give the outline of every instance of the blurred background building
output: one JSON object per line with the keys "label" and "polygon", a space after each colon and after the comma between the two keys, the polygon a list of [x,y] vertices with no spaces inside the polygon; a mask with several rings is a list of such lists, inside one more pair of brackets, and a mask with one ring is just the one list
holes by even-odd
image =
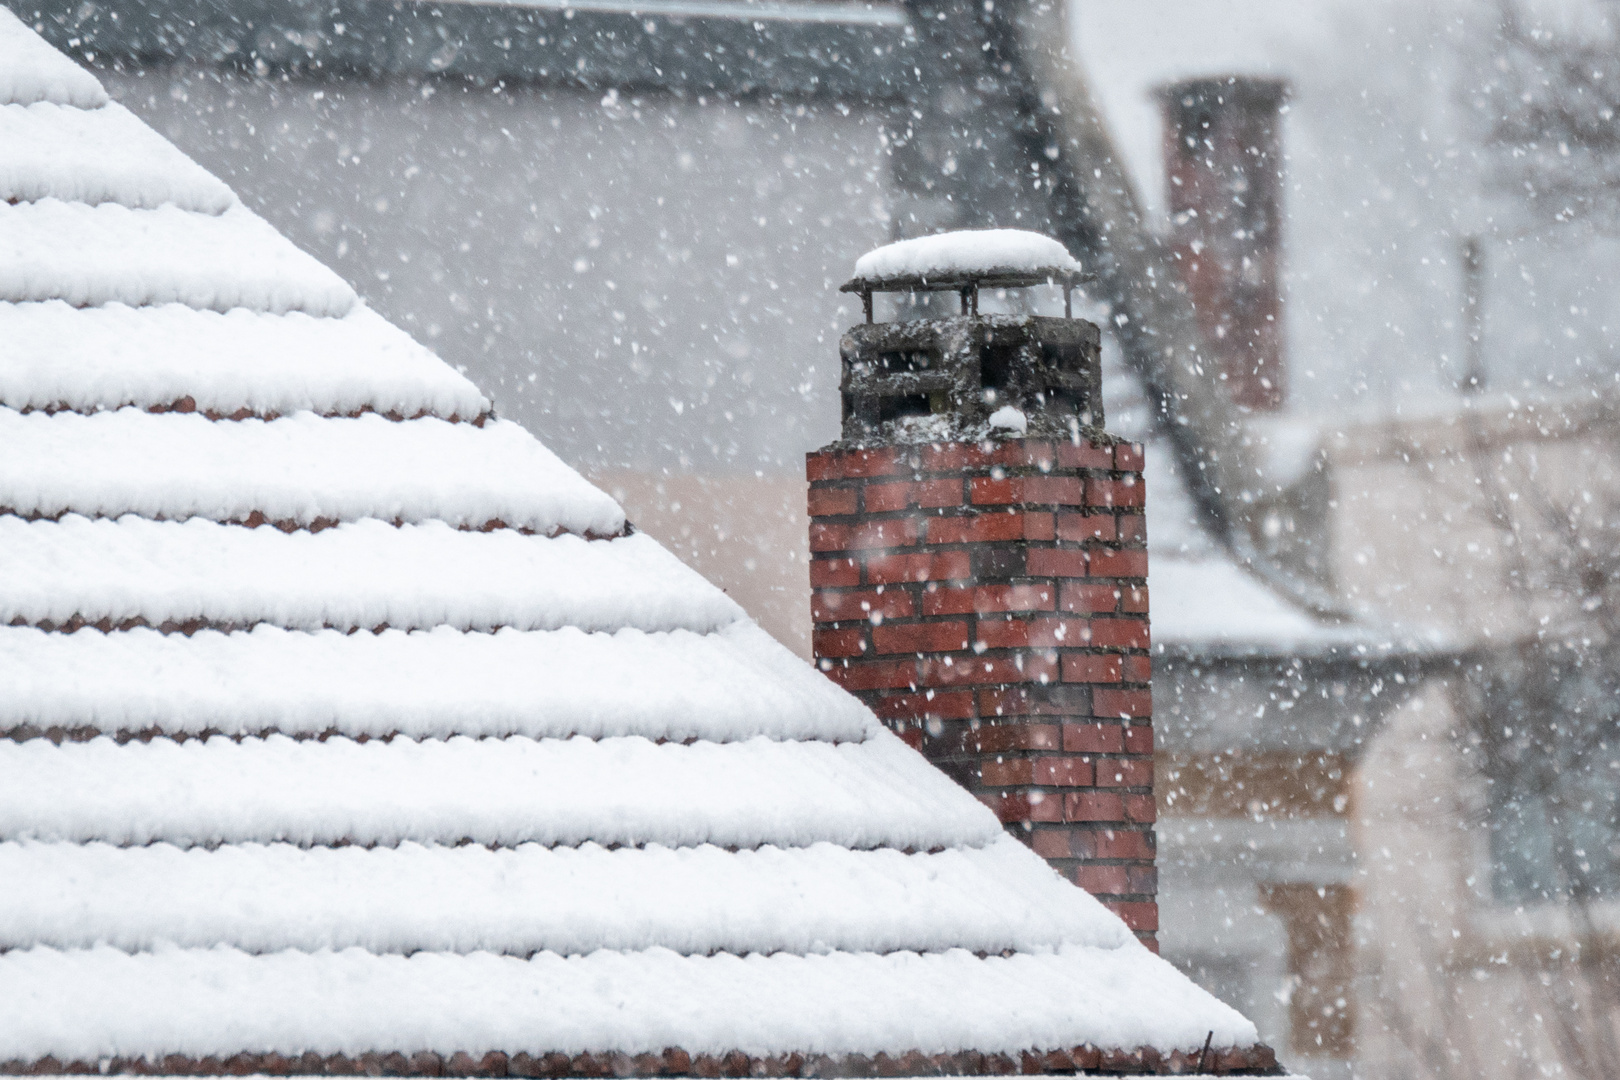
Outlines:
{"label": "blurred background building", "polygon": [[837,337],[860,313],[835,291],[859,253],[895,236],[994,223],[1060,236],[1097,274],[1085,311],[1103,326],[1109,428],[1148,441],[1164,952],[1251,1016],[1294,1068],[1323,1077],[1607,1075],[1617,1055],[1620,973],[1611,891],[1620,881],[1620,756],[1614,753],[1619,652],[1616,421],[1620,62],[1610,7],[1600,0],[1286,4],[1276,0],[1018,0],[608,0],[472,3],[413,0],[7,0],[19,14],[93,65],[119,99],[232,185],[277,227],[350,279],[374,307],[466,371],[511,416],[621,499],[635,521],[728,590],[781,639],[808,655],[803,453],[838,436]]}

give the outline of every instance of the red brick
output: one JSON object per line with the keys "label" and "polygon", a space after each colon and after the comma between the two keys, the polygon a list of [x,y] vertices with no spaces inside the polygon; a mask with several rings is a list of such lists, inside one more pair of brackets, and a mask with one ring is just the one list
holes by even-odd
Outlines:
{"label": "red brick", "polygon": [[1046,757],[1033,759],[1033,783],[1045,786],[1091,787],[1094,780],[1094,767],[1088,759],[1075,757]]}
{"label": "red brick", "polygon": [[964,505],[964,491],[962,481],[952,478],[922,481],[912,485],[912,499],[918,508],[932,509]]}
{"label": "red brick", "polygon": [[1048,512],[1023,513],[1015,512],[989,512],[985,513],[927,518],[927,543],[934,544],[978,543],[997,541],[1033,540],[1051,540],[1055,538],[1054,516]]}
{"label": "red brick", "polygon": [[978,692],[979,702],[979,716],[984,717],[1019,716],[1071,716],[1078,712],[1089,713],[1089,690],[1080,692],[1085,696],[1084,706],[1073,700],[1051,700],[1044,695],[1032,695],[1027,687],[1015,686],[1008,688],[982,689]]}
{"label": "red brick", "polygon": [[1146,824],[1152,824],[1156,819],[1156,803],[1153,795],[1127,794],[1122,797],[1125,811],[1125,820],[1135,823]]}
{"label": "red brick", "polygon": [[1056,681],[1058,675],[1056,658],[1028,652],[1019,656],[980,656],[966,655],[954,658],[924,660],[920,675],[923,686],[954,686]]}
{"label": "red brick", "polygon": [[1065,820],[1073,822],[1120,822],[1124,820],[1123,805],[1119,795],[1106,792],[1080,792],[1065,795]]}
{"label": "red brick", "polygon": [[828,453],[812,453],[807,455],[807,475],[809,480],[849,479],[893,474],[901,470],[901,452],[896,448],[882,448],[878,449]]}
{"label": "red brick", "polygon": [[1151,754],[1154,750],[1154,738],[1152,726],[1146,724],[1136,724],[1126,728],[1124,734],[1124,748],[1126,753],[1141,754]]}
{"label": "red brick", "polygon": [[1159,929],[1157,903],[1149,901],[1115,901],[1105,905],[1122,919],[1131,930],[1142,932],[1153,932]]}
{"label": "red brick", "polygon": [[930,508],[955,507],[963,504],[963,482],[958,479],[938,479],[918,482],[904,482],[870,485],[864,490],[865,511],[872,512],[900,511],[909,507]]}
{"label": "red brick", "polygon": [[1061,589],[1060,610],[1092,614],[1114,612],[1117,608],[1121,595],[1120,587],[1111,584],[1095,583],[1063,583]]}
{"label": "red brick", "polygon": [[923,472],[945,472],[958,473],[966,469],[987,467],[992,464],[992,453],[976,444],[958,443],[931,444],[921,449],[920,467]]}
{"label": "red brick", "polygon": [[916,544],[918,536],[918,523],[910,518],[876,521],[861,521],[853,523],[835,523],[820,521],[811,521],[809,531],[809,545],[812,551],[836,551],[908,546]]}
{"label": "red brick", "polygon": [[1096,446],[1089,443],[1076,444],[1066,443],[1058,445],[1057,454],[1059,466],[1066,468],[1087,468],[1110,469],[1114,467],[1114,454],[1109,448]]}
{"label": "red brick", "polygon": [[813,588],[853,586],[860,584],[861,571],[854,559],[824,559],[812,560],[810,564],[810,580]]}
{"label": "red brick", "polygon": [[1148,563],[1147,552],[1142,550],[1127,550],[1123,551],[1098,551],[1091,553],[1090,572],[1092,577],[1129,578],[1146,578],[1148,573]]}
{"label": "red brick", "polygon": [[863,492],[864,510],[869,513],[904,510],[910,505],[911,482],[899,482],[868,485]]}
{"label": "red brick", "polygon": [[986,724],[965,733],[963,737],[963,747],[968,753],[999,753],[1017,750],[1060,750],[1059,726],[1050,724],[1007,723],[1003,724]]}
{"label": "red brick", "polygon": [[853,628],[840,630],[816,629],[813,633],[813,652],[816,657],[834,657],[838,658],[860,656],[865,652],[866,647],[863,628]]}
{"label": "red brick", "polygon": [[1141,481],[1133,476],[1120,479],[1087,478],[1085,486],[1085,504],[1094,507],[1142,507],[1145,488]]}
{"label": "red brick", "polygon": [[865,521],[851,527],[847,547],[851,549],[862,549],[910,546],[917,544],[919,532],[917,522],[911,518],[879,521]]}
{"label": "red brick", "polygon": [[1055,588],[1049,585],[983,585],[975,587],[950,587],[938,588],[925,592],[921,601],[924,615],[940,615],[1048,610],[1055,609]]}
{"label": "red brick", "polygon": [[1058,513],[1056,523],[1057,539],[1078,542],[1092,540],[1112,543],[1116,538],[1116,516],[1110,513],[1083,513]]}
{"label": "red brick", "polygon": [[1146,519],[1142,514],[1136,514],[1122,513],[1117,516],[1117,538],[1120,543],[1141,543],[1146,541]]}
{"label": "red brick", "polygon": [[910,659],[902,661],[857,661],[846,666],[835,663],[825,670],[826,675],[847,690],[896,689],[916,686],[916,662]]}
{"label": "red brick", "polygon": [[1147,683],[1151,681],[1152,675],[1152,660],[1147,656],[1128,655],[1123,657],[1123,679],[1127,682]]}
{"label": "red brick", "polygon": [[1156,853],[1148,833],[1133,830],[1115,829],[1102,829],[1094,833],[1095,857],[1106,859],[1135,859],[1152,860]]}
{"label": "red brick", "polygon": [[1089,621],[1083,619],[1046,617],[1032,619],[1029,623],[1029,643],[1031,647],[1062,648],[1085,647],[1090,641]]}
{"label": "red brick", "polygon": [[936,587],[924,591],[922,598],[922,613],[928,616],[972,613],[974,609],[974,589],[971,585]]}
{"label": "red brick", "polygon": [[1024,477],[974,477],[969,482],[969,496],[972,503],[978,505],[1001,505],[1022,502]]}
{"label": "red brick", "polygon": [[881,698],[872,704],[873,710],[880,718],[887,719],[945,720],[970,719],[975,715],[973,693],[969,691],[950,692],[897,694]]}
{"label": "red brick", "polygon": [[884,618],[909,618],[915,613],[912,595],[902,589],[886,589],[881,593],[874,590],[863,590],[838,593],[819,591],[812,595],[812,621],[826,622],[869,618],[874,611]]}
{"label": "red brick", "polygon": [[903,742],[914,750],[922,752],[923,734],[920,728],[914,727],[909,727],[897,733]]}
{"label": "red brick", "polygon": [[846,550],[849,546],[848,542],[851,526],[844,524],[811,521],[809,528],[809,547],[813,552]]}
{"label": "red brick", "polygon": [[1147,758],[1109,758],[1096,761],[1096,787],[1150,787],[1153,779],[1153,762]]}
{"label": "red brick", "polygon": [[1028,785],[1034,783],[1035,764],[1031,759],[1021,758],[986,760],[980,764],[979,775],[980,783],[986,787],[1000,787]]}
{"label": "red brick", "polygon": [[1028,837],[1031,848],[1040,856],[1047,859],[1064,859],[1071,858],[1068,831],[1060,828],[1035,829]]}
{"label": "red brick", "polygon": [[1079,477],[1069,476],[1035,476],[1026,478],[1024,500],[1027,504],[1083,506],[1084,486]]}
{"label": "red brick", "polygon": [[978,797],[994,812],[1003,823],[1024,822],[1060,822],[1062,818],[1064,799],[1062,795],[1037,792],[985,792]]}
{"label": "red brick", "polygon": [[912,652],[918,653],[948,652],[966,649],[968,645],[968,624],[964,621],[925,623],[883,624],[872,629],[873,646],[878,653],[891,653]]}
{"label": "red brick", "polygon": [[1147,586],[1132,586],[1122,590],[1121,611],[1132,613],[1147,613],[1149,609],[1149,595]]}
{"label": "red brick", "polygon": [[1065,654],[1062,658],[1062,677],[1064,682],[1111,683],[1121,681],[1122,657],[1117,655]]}
{"label": "red brick", "polygon": [[988,648],[1048,648],[1083,647],[1089,643],[1090,637],[1088,624],[1085,620],[1052,618],[1001,619],[981,618],[978,623],[976,641]]}
{"label": "red brick", "polygon": [[974,589],[973,603],[975,612],[1048,611],[1055,610],[1057,589],[1050,585],[981,585]]}
{"label": "red brick", "polygon": [[1028,647],[1030,643],[1030,626],[1028,622],[1018,619],[1000,620],[982,619],[977,622],[976,631],[976,643],[981,644],[986,648],[1021,648]]}
{"label": "red brick", "polygon": [[1034,577],[1084,578],[1088,571],[1088,553],[1080,550],[1045,548],[1029,549],[1026,556],[1027,575]]}
{"label": "red brick", "polygon": [[1002,477],[976,477],[970,481],[971,502],[979,505],[1038,504],[1085,505],[1085,487],[1079,477],[1065,476]]}
{"label": "red brick", "polygon": [[1091,753],[1119,753],[1124,749],[1123,727],[1118,724],[1092,724],[1064,723],[1063,728],[1063,749],[1068,752]]}
{"label": "red brick", "polygon": [[1075,883],[1093,894],[1114,895],[1127,895],[1138,891],[1131,888],[1127,867],[1122,865],[1084,865],[1077,868],[1075,874]]}
{"label": "red brick", "polygon": [[1145,504],[1145,482],[1140,475],[1131,474],[1114,481],[1114,506],[1125,508],[1143,508]]}
{"label": "red brick", "polygon": [[1127,618],[1093,619],[1091,625],[1091,644],[1096,647],[1127,648],[1145,649],[1149,647],[1150,635],[1147,620]]}
{"label": "red brick", "polygon": [[1093,693],[1093,715],[1101,717],[1152,717],[1151,691],[1146,689],[1124,689],[1098,688]]}
{"label": "red brick", "polygon": [[1118,444],[1114,449],[1114,460],[1115,468],[1124,471],[1141,471],[1144,463],[1144,455],[1143,444],[1137,443]]}
{"label": "red brick", "polygon": [[1157,892],[1157,869],[1153,866],[1129,865],[1127,869],[1128,892],[1139,895],[1143,894],[1152,895]]}
{"label": "red brick", "polygon": [[858,491],[853,488],[810,488],[808,495],[808,511],[811,517],[855,514],[858,508]]}
{"label": "red brick", "polygon": [[865,569],[866,583],[871,585],[958,579],[970,577],[971,565],[969,553],[965,551],[936,553],[927,552],[868,557]]}
{"label": "red brick", "polygon": [[1049,472],[1056,464],[1056,448],[1051,442],[1036,440],[1008,440],[1000,443],[993,451],[993,458],[996,464],[1008,466],[1032,466]]}

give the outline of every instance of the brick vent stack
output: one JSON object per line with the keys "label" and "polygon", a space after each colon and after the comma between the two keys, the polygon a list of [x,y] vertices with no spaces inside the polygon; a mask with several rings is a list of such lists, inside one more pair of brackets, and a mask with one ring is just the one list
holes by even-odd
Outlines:
{"label": "brick vent stack", "polygon": [[815,657],[825,674],[864,700],[888,725],[991,807],[1009,829],[1064,874],[1118,912],[1145,942],[1153,944],[1157,923],[1147,567],[1141,446],[1010,440],[820,451],[807,456]]}

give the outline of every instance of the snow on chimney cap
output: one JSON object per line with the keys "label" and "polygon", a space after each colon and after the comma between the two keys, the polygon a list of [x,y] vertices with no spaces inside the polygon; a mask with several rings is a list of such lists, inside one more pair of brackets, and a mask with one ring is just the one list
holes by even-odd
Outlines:
{"label": "snow on chimney cap", "polygon": [[853,278],[842,286],[840,291],[868,293],[878,291],[925,290],[957,290],[972,286],[1025,287],[1044,283],[1071,284],[1081,279],[1081,265],[1058,240],[1024,230],[988,229],[956,231],[904,240],[875,249],[856,260]]}

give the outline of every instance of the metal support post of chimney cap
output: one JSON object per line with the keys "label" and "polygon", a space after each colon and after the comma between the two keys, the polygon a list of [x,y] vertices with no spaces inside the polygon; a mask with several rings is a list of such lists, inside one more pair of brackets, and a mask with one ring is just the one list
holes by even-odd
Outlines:
{"label": "metal support post of chimney cap", "polygon": [[1032,269],[992,269],[930,275],[908,274],[876,278],[854,277],[840,287],[841,292],[861,294],[865,323],[874,323],[873,294],[882,292],[955,291],[961,296],[961,315],[977,317],[978,313],[978,296],[981,289],[1027,288],[1042,285],[1060,285],[1064,290],[1064,318],[1073,319],[1071,292],[1075,285],[1092,279],[1091,275],[1065,268],[1043,267]]}

